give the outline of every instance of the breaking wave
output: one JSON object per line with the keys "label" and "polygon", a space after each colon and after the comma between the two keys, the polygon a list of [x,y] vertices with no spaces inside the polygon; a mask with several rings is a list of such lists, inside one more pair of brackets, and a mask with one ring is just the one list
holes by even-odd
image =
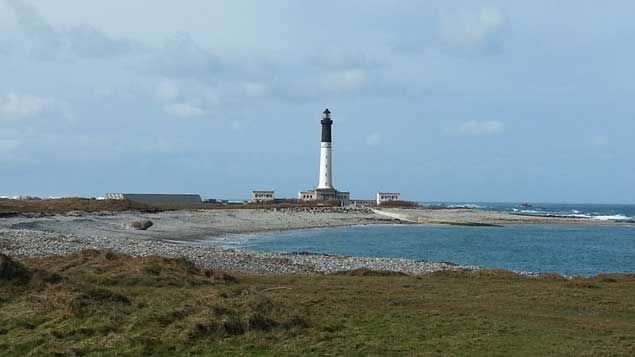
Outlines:
{"label": "breaking wave", "polygon": [[596,220],[599,221],[618,221],[622,222],[635,223],[635,204],[594,204],[540,203],[519,203],[473,202],[458,202],[438,202],[439,206],[451,208],[476,209],[499,212],[506,212],[517,215],[523,215],[543,217],[568,218]]}
{"label": "breaking wave", "polygon": [[542,217],[561,218],[569,218],[590,219],[602,221],[631,221],[635,222],[635,217],[631,217],[621,214],[608,215],[604,214],[593,214],[581,213],[577,210],[571,210],[572,213],[564,212],[554,212],[534,210],[526,210],[512,209],[512,213],[518,215],[525,215]]}
{"label": "breaking wave", "polygon": [[475,204],[454,204],[446,206],[449,208],[459,208],[474,209],[478,209],[483,208],[485,207]]}
{"label": "breaking wave", "polygon": [[634,220],[634,218],[625,216],[623,215],[603,215],[605,216],[599,215],[601,216],[593,216],[592,218],[596,220],[606,221],[611,220]]}

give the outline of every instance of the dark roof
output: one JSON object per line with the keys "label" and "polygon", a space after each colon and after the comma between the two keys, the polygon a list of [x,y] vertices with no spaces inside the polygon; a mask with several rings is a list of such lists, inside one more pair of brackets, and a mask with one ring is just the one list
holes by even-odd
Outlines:
{"label": "dark roof", "polygon": [[168,206],[184,206],[201,204],[202,202],[200,195],[192,194],[133,194],[125,193],[121,195],[130,201],[151,205]]}

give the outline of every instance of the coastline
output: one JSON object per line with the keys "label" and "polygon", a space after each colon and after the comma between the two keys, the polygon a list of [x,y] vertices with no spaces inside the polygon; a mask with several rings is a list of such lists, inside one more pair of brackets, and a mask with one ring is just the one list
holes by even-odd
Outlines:
{"label": "coastline", "polygon": [[[386,217],[370,210],[322,209],[270,209],[236,210],[188,210],[153,213],[130,212],[114,213],[77,213],[39,217],[19,216],[0,219],[0,253],[22,258],[29,258],[62,255],[87,249],[108,250],[128,255],[145,257],[155,255],[165,257],[185,257],[202,267],[251,274],[322,274],[355,269],[390,270],[416,275],[442,270],[474,270],[480,268],[472,266],[461,266],[446,263],[417,261],[408,259],[355,257],[302,253],[260,252],[233,248],[213,243],[215,239],[240,235],[272,234],[294,230],[317,229],[357,226],[417,224],[428,226],[450,224],[468,225],[474,223],[489,225],[504,223],[508,225],[538,224],[601,225],[621,225],[613,222],[598,222],[537,217],[516,216],[504,213],[462,209],[434,210],[419,209],[415,210],[394,209],[386,210],[394,215],[416,216],[416,222],[404,223],[400,216]],[[146,231],[139,231],[128,228],[128,223],[139,220],[151,220],[155,225]]]}
{"label": "coastline", "polygon": [[228,249],[182,241],[142,240],[127,238],[114,240],[106,237],[88,236],[84,237],[59,235],[52,233],[40,232],[35,235],[33,231],[23,230],[0,230],[0,252],[20,259],[39,258],[53,256],[60,256],[85,250],[103,250],[138,257],[159,256],[169,258],[186,258],[201,268],[248,274],[325,274],[358,269],[401,272],[412,275],[416,275],[445,270],[476,270],[478,267],[462,266],[446,263],[417,261],[412,259],[358,257],[305,253],[259,252],[248,250]]}

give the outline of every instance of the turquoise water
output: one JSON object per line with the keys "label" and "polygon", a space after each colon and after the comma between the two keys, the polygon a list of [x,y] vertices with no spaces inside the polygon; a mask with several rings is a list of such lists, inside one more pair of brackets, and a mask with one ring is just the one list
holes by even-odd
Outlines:
{"label": "turquoise water", "polygon": [[532,272],[554,272],[566,275],[593,275],[606,272],[622,272],[635,273],[635,227],[599,226],[575,226],[533,225],[498,227],[475,227],[398,225],[394,226],[369,226],[297,231],[253,236],[245,239],[239,244],[241,248],[266,251],[306,252],[357,256],[410,258],[418,260],[451,262],[458,264]]}

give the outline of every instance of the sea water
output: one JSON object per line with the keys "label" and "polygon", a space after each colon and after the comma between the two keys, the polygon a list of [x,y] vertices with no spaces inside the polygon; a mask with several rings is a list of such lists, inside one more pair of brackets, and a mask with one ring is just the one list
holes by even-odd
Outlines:
{"label": "sea water", "polygon": [[612,221],[631,222],[635,223],[635,205],[619,204],[572,204],[550,203],[524,203],[526,204],[514,203],[462,202],[463,203],[449,202],[437,202],[433,205],[438,205],[450,208],[472,208],[490,211],[505,212],[513,214],[534,216],[551,217],[576,218],[583,218],[604,221]]}
{"label": "sea water", "polygon": [[527,272],[553,272],[565,275],[581,275],[586,276],[612,272],[635,273],[635,226],[555,225],[530,225],[498,227],[472,227],[405,225],[375,226],[365,226],[295,231],[255,235],[239,241],[240,248],[263,251],[307,252],[354,256],[405,258],[420,260],[452,263]]}

